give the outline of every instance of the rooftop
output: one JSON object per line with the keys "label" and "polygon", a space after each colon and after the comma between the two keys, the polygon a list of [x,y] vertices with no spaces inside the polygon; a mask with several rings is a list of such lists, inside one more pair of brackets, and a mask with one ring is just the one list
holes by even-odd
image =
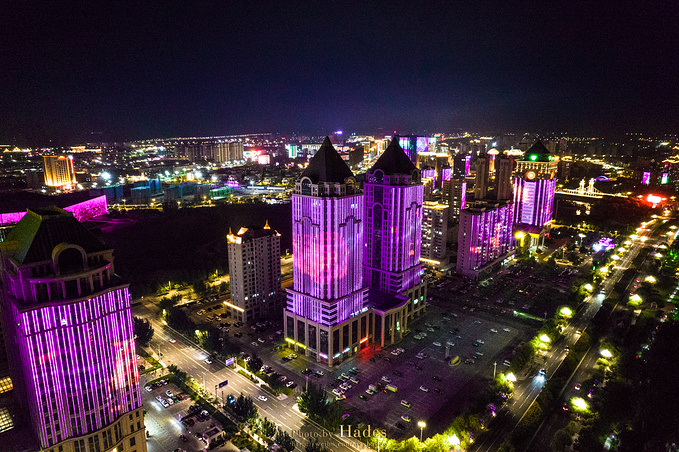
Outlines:
{"label": "rooftop", "polygon": [[416,168],[399,144],[397,137],[394,137],[387,148],[369,171],[371,173],[379,169],[383,171],[385,175],[404,174],[410,175]]}
{"label": "rooftop", "polygon": [[346,163],[335,149],[330,141],[329,137],[326,136],[324,142],[309,162],[309,164],[300,177],[308,177],[313,183],[326,182],[344,183],[346,179],[353,176],[353,174]]}
{"label": "rooftop", "polygon": [[554,158],[541,141],[537,140],[526,152],[522,160],[527,161],[546,162],[553,161]]}
{"label": "rooftop", "polygon": [[55,206],[30,210],[26,214],[12,229],[2,245],[3,252],[8,253],[21,265],[44,261],[51,259],[54,248],[61,243],[75,244],[81,247],[88,253],[103,251],[109,249],[90,231],[81,223],[74,218],[73,214]]}

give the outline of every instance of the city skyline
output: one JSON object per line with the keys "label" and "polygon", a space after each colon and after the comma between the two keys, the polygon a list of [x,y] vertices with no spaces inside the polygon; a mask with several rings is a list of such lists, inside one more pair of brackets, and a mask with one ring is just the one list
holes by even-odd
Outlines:
{"label": "city skyline", "polygon": [[0,142],[39,144],[184,136],[204,136],[249,132],[306,131],[325,135],[333,130],[411,133],[464,130],[532,130],[548,132],[614,133],[647,131],[671,133],[679,117],[673,79],[678,31],[673,25],[679,11],[673,4],[656,4],[623,8],[604,4],[563,7],[540,4],[509,6],[478,2],[467,6],[392,2],[388,4],[332,5],[321,8],[306,4],[233,4],[197,9],[172,4],[62,6],[2,6],[7,38],[0,50],[7,69],[1,78],[5,94],[0,103],[5,118],[0,124]]}

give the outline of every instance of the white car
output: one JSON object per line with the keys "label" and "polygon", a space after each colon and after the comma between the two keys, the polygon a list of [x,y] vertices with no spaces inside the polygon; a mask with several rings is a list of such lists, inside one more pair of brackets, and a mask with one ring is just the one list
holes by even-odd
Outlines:
{"label": "white car", "polygon": [[169,398],[165,401],[167,401],[168,405],[173,405],[174,403],[174,401],[170,398]]}
{"label": "white car", "polygon": [[167,389],[166,394],[168,397],[172,397],[173,395],[171,391],[169,389],[168,391]]}
{"label": "white car", "polygon": [[424,392],[429,392],[429,389],[424,386],[420,386],[419,389]]}
{"label": "white car", "polygon": [[498,333],[498,330],[493,328],[492,328],[489,330],[493,333]]}
{"label": "white car", "polygon": [[165,408],[169,407],[169,404],[164,398],[161,402],[161,403]]}
{"label": "white car", "polygon": [[145,385],[145,389],[147,392],[151,392],[153,389],[152,387],[147,385],[146,387]]}
{"label": "white car", "polygon": [[250,344],[254,346],[259,346],[259,343],[255,341],[254,341]]}
{"label": "white car", "polygon": [[432,345],[439,347],[443,346],[442,345],[440,342],[436,341],[432,343],[434,344]]}
{"label": "white car", "polygon": [[261,401],[266,401],[269,399],[265,396],[263,395],[259,395],[261,396],[258,396],[258,399]]}
{"label": "white car", "polygon": [[510,332],[510,329],[508,328],[503,328],[503,331],[506,332]]}

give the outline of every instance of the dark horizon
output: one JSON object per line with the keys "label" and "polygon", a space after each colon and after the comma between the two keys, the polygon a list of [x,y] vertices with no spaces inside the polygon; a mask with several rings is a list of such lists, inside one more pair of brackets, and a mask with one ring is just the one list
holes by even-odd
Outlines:
{"label": "dark horizon", "polygon": [[194,7],[175,2],[127,6],[107,3],[60,6],[51,4],[4,4],[0,9],[6,23],[0,55],[6,66],[0,74],[1,98],[0,144],[60,144],[280,131],[326,134],[341,128],[346,133],[463,131],[567,132],[582,135],[607,136],[633,132],[672,134],[679,132],[679,91],[676,87],[679,9],[675,4],[630,5],[584,4],[563,6],[543,3],[508,5],[485,2],[461,5],[434,2],[414,6],[406,2],[371,4],[330,2],[323,8],[302,2],[239,3]]}

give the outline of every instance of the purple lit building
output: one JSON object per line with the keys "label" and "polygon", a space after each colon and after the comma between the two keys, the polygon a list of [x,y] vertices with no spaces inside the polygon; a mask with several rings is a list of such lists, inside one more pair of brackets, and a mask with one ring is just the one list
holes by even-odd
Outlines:
{"label": "purple lit building", "polygon": [[363,196],[350,170],[327,137],[298,180],[292,200],[293,242],[293,263],[294,285],[288,292],[284,326],[285,339],[295,350],[304,350],[307,356],[330,365],[358,351],[358,347],[368,341],[368,291],[363,282],[363,217],[364,213]]}
{"label": "purple lit building", "polygon": [[423,201],[423,186],[420,180],[420,173],[413,164],[395,138],[372,168],[367,171],[364,185],[365,209],[365,238],[363,272],[365,284],[370,286],[372,295],[378,291],[397,296],[397,298],[384,296],[370,297],[371,306],[379,307],[374,341],[382,346],[400,340],[409,322],[424,312],[427,285],[422,281],[422,265],[420,258],[422,241]]}
{"label": "purple lit building", "polygon": [[512,234],[512,220],[513,206],[510,201],[479,201],[472,204],[461,211],[458,238],[457,272],[465,276],[477,279],[499,267],[505,259],[513,255],[514,245],[514,238]]}
{"label": "purple lit building", "polygon": [[2,307],[5,338],[8,350],[13,350],[10,359],[13,382],[41,449],[78,452],[120,450],[136,452],[146,451],[146,442],[128,287],[114,274],[113,253],[78,221],[73,214],[55,207],[27,212],[0,246],[2,269]]}
{"label": "purple lit building", "polygon": [[545,147],[539,140],[525,153],[523,159],[517,162],[514,177],[514,201],[515,207],[514,216],[515,230],[523,232],[522,247],[527,245],[526,240],[543,238],[552,219],[556,185],[556,176],[558,161]]}

